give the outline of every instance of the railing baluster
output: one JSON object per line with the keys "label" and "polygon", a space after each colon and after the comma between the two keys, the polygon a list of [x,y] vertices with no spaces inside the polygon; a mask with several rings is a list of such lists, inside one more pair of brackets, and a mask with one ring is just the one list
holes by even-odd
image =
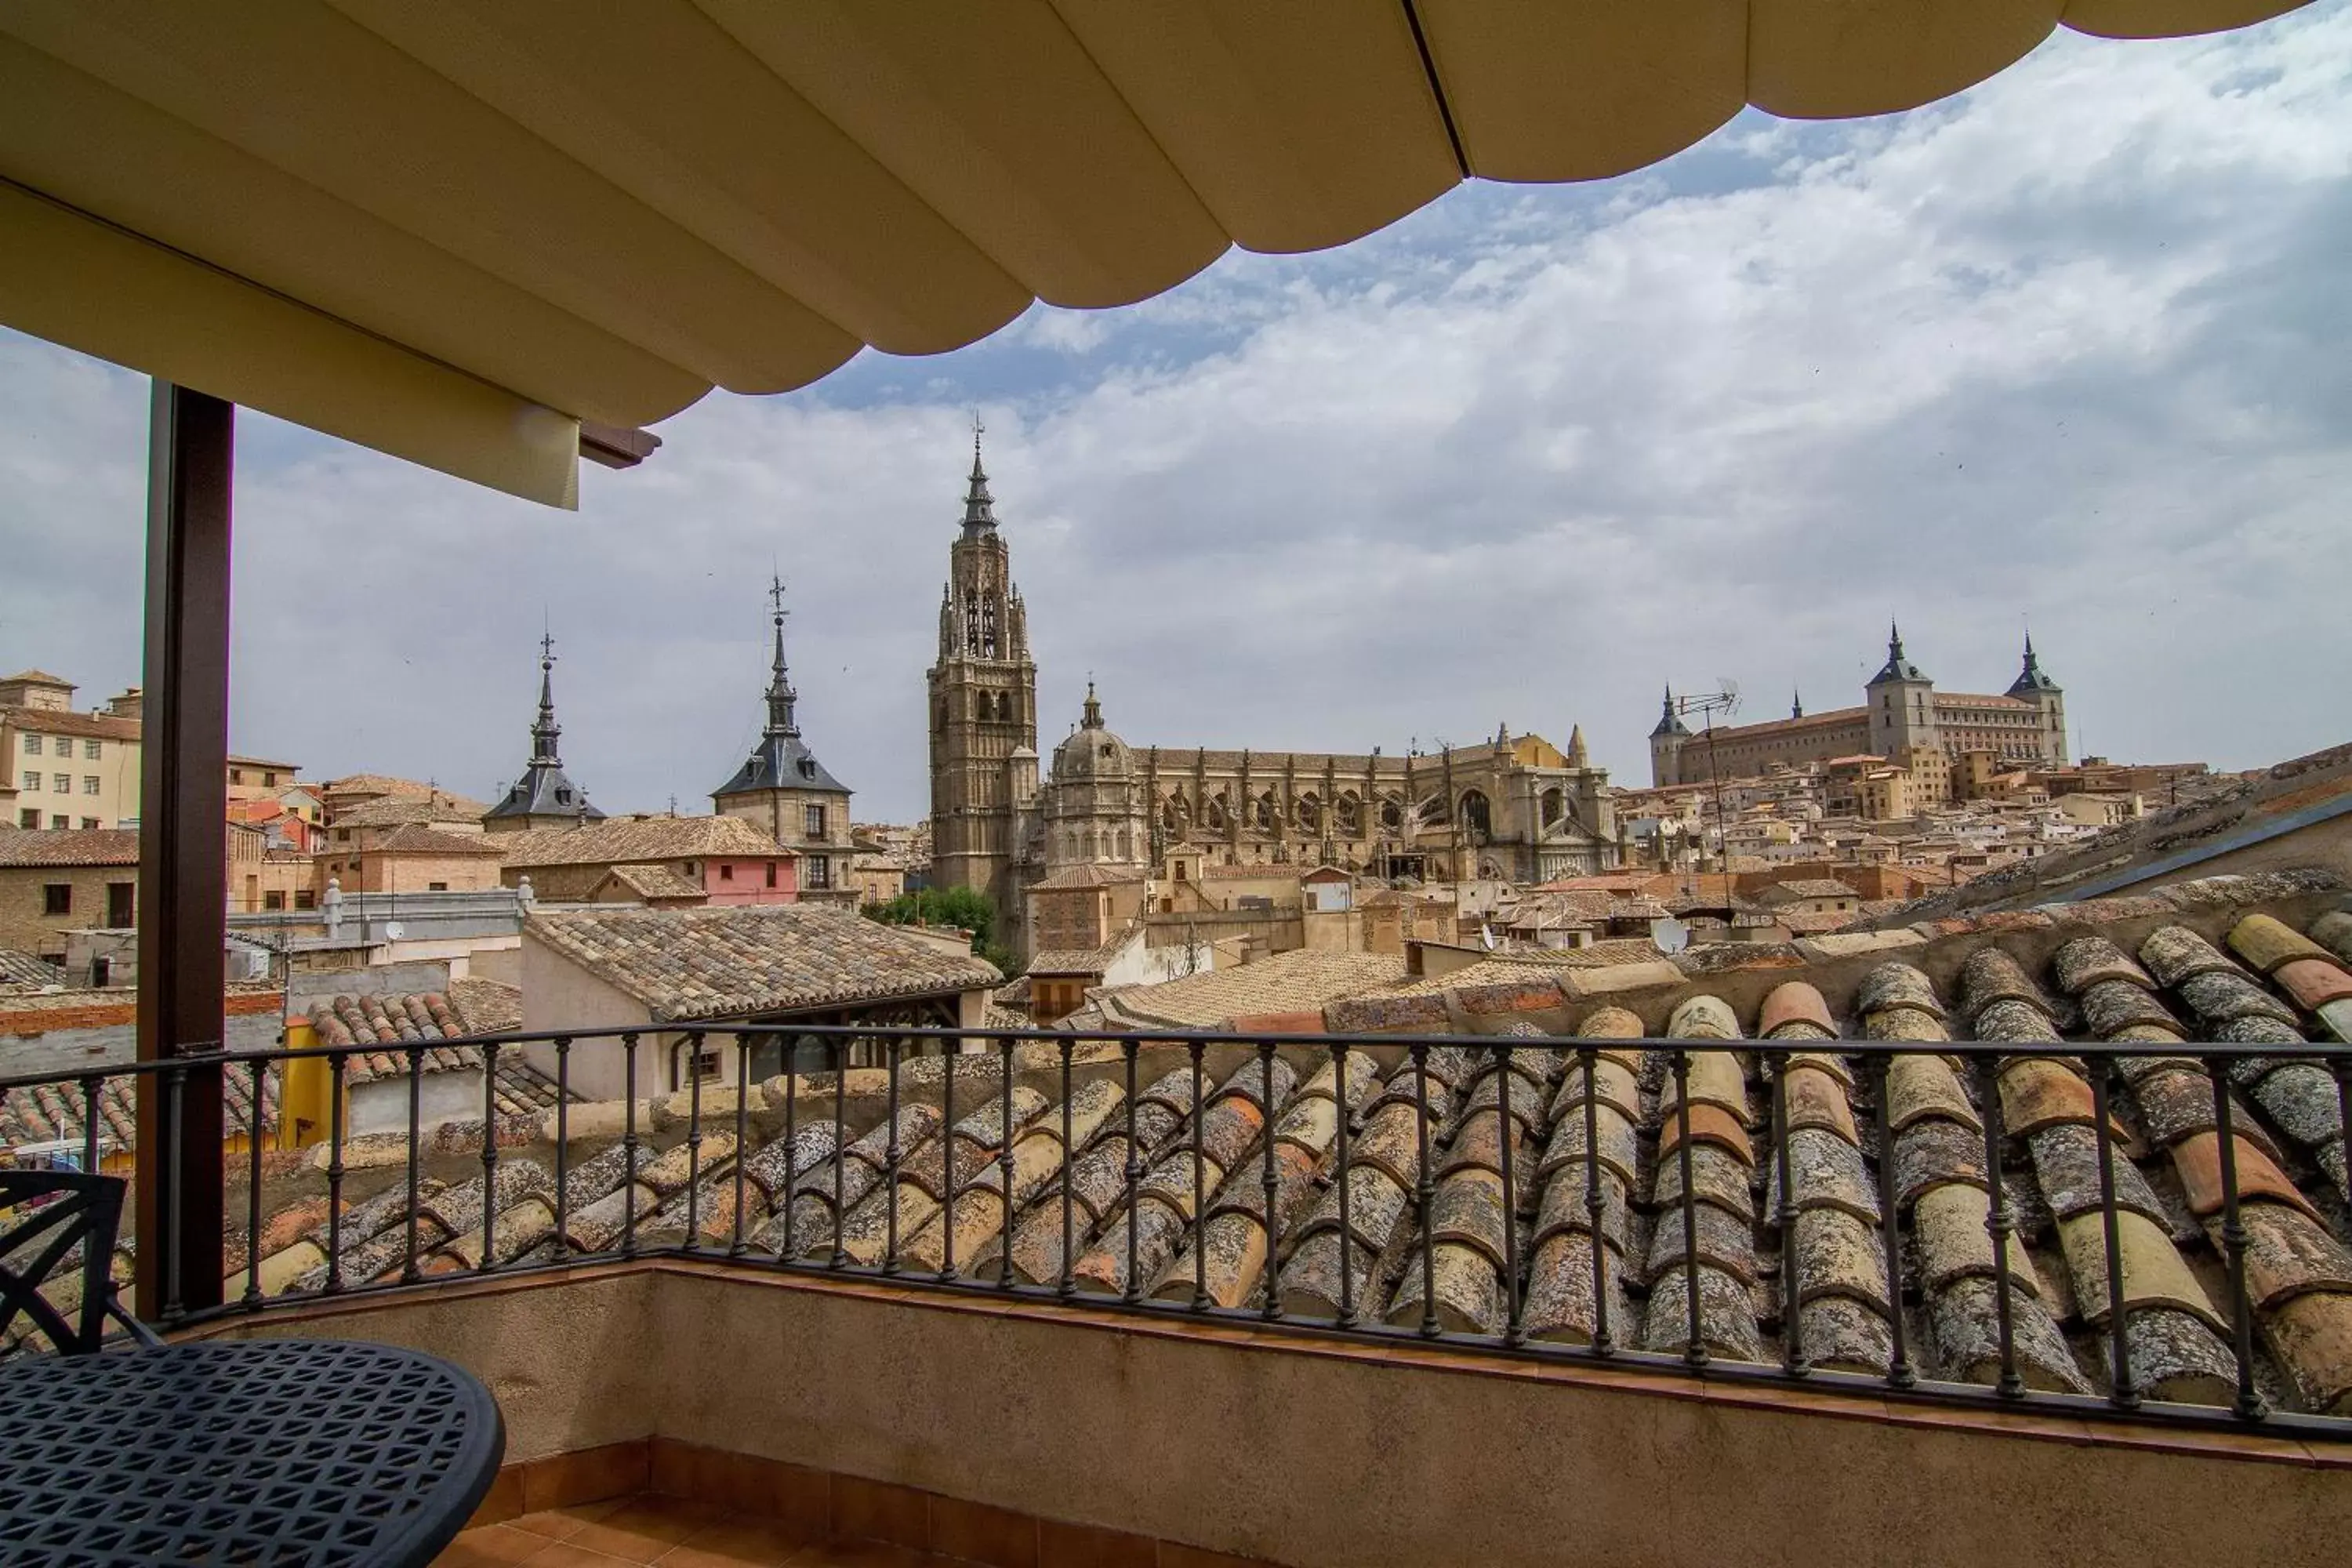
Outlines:
{"label": "railing baluster", "polygon": [[330,1147],[327,1171],[329,1205],[327,1275],[321,1293],[331,1294],[341,1291],[343,1184],[347,1168],[343,1159],[347,1056],[339,1051],[329,1058],[330,1080]]}
{"label": "railing baluster", "polygon": [[1195,1039],[1189,1046],[1193,1113],[1192,1131],[1192,1238],[1194,1288],[1190,1308],[1196,1311],[1204,1310],[1211,1303],[1205,1279],[1205,1231],[1207,1195],[1204,1190],[1203,1135],[1205,1117],[1203,1069],[1204,1042]]}
{"label": "railing baluster", "polygon": [[105,1083],[103,1076],[87,1075],[79,1080],[83,1100],[84,1128],[82,1163],[84,1174],[98,1174],[100,1171],[102,1157],[100,1129],[102,1124],[101,1100]]}
{"label": "railing baluster", "polygon": [[2111,1079],[2118,1070],[2113,1058],[2087,1063],[2093,1095],[2095,1143],[2100,1170],[2101,1212],[2106,1262],[2109,1331],[2112,1342],[2112,1404],[2128,1410],[2141,1403],[2130,1365],[2127,1329],[2128,1320],[2121,1257],[2110,1112]]}
{"label": "railing baluster", "polygon": [[499,1047],[495,1043],[488,1043],[481,1047],[484,1075],[484,1110],[481,1163],[483,1169],[483,1197],[481,1208],[482,1244],[476,1268],[478,1273],[488,1273],[494,1266],[496,1176],[498,1163],[497,1058]]}
{"label": "railing baluster", "polygon": [[1517,1238],[1519,1224],[1518,1194],[1514,1174],[1514,1145],[1517,1131],[1510,1106],[1513,1048],[1507,1041],[1499,1047],[1498,1115],[1500,1175],[1504,1191],[1504,1242],[1507,1310],[1504,1343],[1516,1348],[1524,1342]]}
{"label": "railing baluster", "polygon": [[846,1076],[850,1042],[845,1037],[832,1037],[828,1041],[834,1069],[834,1108],[835,1135],[832,1158],[833,1173],[833,1206],[832,1246],[827,1267],[839,1270],[850,1261],[844,1242],[844,1218]]}
{"label": "railing baluster", "polygon": [[2238,1416],[2250,1422],[2263,1420],[2269,1411],[2254,1383],[2252,1310],[2245,1276],[2246,1235],[2241,1217],[2234,1144],[2232,1098],[2223,1064],[2209,1059],[2204,1065],[2212,1083],[2223,1207],[2222,1238],[2229,1268],[2235,1358],[2238,1385],[2233,1408]]}
{"label": "railing baluster", "polygon": [[[164,1254],[169,1262],[165,1270],[166,1289],[162,1307],[163,1321],[173,1323],[184,1314],[178,1281],[181,1275],[183,1203],[174,1201],[164,1205]],[[185,1146],[184,1096],[186,1068],[175,1064],[166,1070],[165,1125],[171,1130],[167,1144],[184,1168],[194,1168]]]}
{"label": "railing baluster", "polygon": [[[1271,1089],[1276,1047],[1269,1040],[1260,1045],[1261,1084],[1266,1100],[1262,1144],[1264,1156],[1261,1184],[1264,1196],[1263,1223],[1265,1252],[1262,1316],[1270,1321],[1281,1317],[1279,1300],[1279,1238],[1276,1203],[1278,1182],[1276,1153],[1276,1118]],[[1335,1092],[1344,1107],[1344,1086],[1335,1084]]]}
{"label": "railing baluster", "polygon": [[1996,1388],[2001,1398],[2020,1398],[2024,1391],[2016,1359],[2009,1256],[2014,1221],[2001,1173],[2002,1133],[1997,1058],[1980,1057],[1975,1065],[1984,1129],[1988,1190],[1987,1230],[1992,1244],[1995,1280],[1996,1314],[2000,1369]]}
{"label": "railing baluster", "polygon": [[636,1211],[635,1195],[638,1177],[640,1143],[637,1131],[635,1084],[638,1037],[635,1032],[625,1032],[622,1037],[625,1059],[625,1170],[621,1250],[624,1257],[635,1257],[636,1250]]}
{"label": "railing baluster", "polygon": [[1873,1054],[1864,1058],[1874,1099],[1874,1123],[1878,1156],[1878,1178],[1882,1231],[1890,1310],[1891,1360],[1885,1379],[1891,1387],[1911,1388],[1917,1377],[1907,1355],[1905,1334],[1902,1258],[1898,1223],[1895,1164],[1887,1098],[1890,1058],[1883,1054]]}
{"label": "railing baluster", "polygon": [[559,1036],[552,1041],[556,1058],[555,1159],[554,1244],[558,1261],[568,1260],[572,1249],[568,1233],[569,1211],[569,1177],[568,1123],[570,1037]]}
{"label": "railing baluster", "polygon": [[1339,1197],[1338,1201],[1339,1279],[1339,1309],[1337,1322],[1341,1327],[1354,1327],[1358,1319],[1352,1279],[1352,1239],[1350,1230],[1350,1210],[1349,1174],[1352,1108],[1346,1091],[1348,1047],[1343,1043],[1334,1045],[1335,1072],[1341,1089],[1340,1109],[1337,1125],[1336,1164]]}
{"label": "railing baluster", "polygon": [[248,1139],[247,1258],[246,1287],[242,1300],[247,1310],[257,1308],[263,1300],[258,1279],[260,1252],[263,1121],[267,1082],[266,1064],[257,1058],[250,1064],[251,1081]]}
{"label": "railing baluster", "polygon": [[2338,1054],[2330,1058],[2337,1089],[2339,1118],[2339,1153],[2346,1171],[2346,1198],[2347,1205],[2352,1205],[2352,1054]]}
{"label": "railing baluster", "polygon": [[[943,1195],[941,1220],[942,1262],[937,1277],[944,1282],[955,1279],[956,1141],[951,1132],[956,1121],[955,1066],[963,1042],[959,1038],[945,1041],[942,1067],[942,1104],[945,1130],[941,1185]],[[1003,1239],[1009,1243],[1012,1194],[1008,1191],[1003,1194]]]}
{"label": "railing baluster", "polygon": [[1010,1290],[1014,1285],[1013,1258],[1010,1239],[1011,1200],[1015,1164],[1013,1150],[1013,1095],[1014,1070],[1014,1043],[1009,1037],[1000,1037],[1001,1134],[999,1162],[1006,1223],[1001,1237],[998,1285],[1002,1289]]}
{"label": "railing baluster", "polygon": [[686,1224],[682,1250],[691,1254],[698,1249],[700,1152],[704,1138],[701,1119],[702,1050],[707,1037],[701,1030],[689,1032],[686,1040],[689,1104],[689,1119],[687,1143],[688,1151],[688,1169],[686,1191]]}
{"label": "railing baluster", "polygon": [[[1060,1091],[1062,1118],[1061,1194],[1062,1245],[1058,1294],[1066,1298],[1076,1295],[1073,1167],[1077,1153],[1073,1145],[1072,1070],[1075,1042],[1066,1038],[1060,1042]],[[999,1243],[1008,1251],[1011,1245],[1013,1215],[1007,1194]]]}
{"label": "railing baluster", "polygon": [[903,1154],[899,1123],[899,1070],[902,1039],[894,1035],[885,1040],[887,1087],[887,1127],[885,1157],[886,1246],[880,1272],[894,1276],[898,1270],[898,1182]]}
{"label": "railing baluster", "polygon": [[786,1155],[783,1177],[783,1219],[778,1250],[778,1259],[789,1263],[796,1260],[793,1247],[794,1213],[800,1173],[796,1166],[797,1099],[799,1036],[789,1038],[782,1047],[782,1067],[786,1094],[784,1132]]}
{"label": "railing baluster", "polygon": [[1126,1067],[1128,1130],[1125,1184],[1127,1253],[1124,1300],[1131,1303],[1141,1300],[1142,1290],[1139,1279],[1139,1246],[1136,1225],[1138,1194],[1143,1170],[1136,1112],[1139,1043],[1131,1036],[1122,1042]]}
{"label": "railing baluster", "polygon": [[744,1208],[746,1201],[746,1163],[749,1152],[748,1106],[751,1089],[749,1073],[751,1052],[751,1037],[744,1031],[737,1031],[735,1037],[738,1055],[737,1099],[734,1138],[732,1218],[729,1257],[740,1257],[745,1250]]}
{"label": "railing baluster", "polygon": [[404,1258],[401,1276],[403,1283],[412,1283],[422,1278],[417,1255],[420,1216],[418,1207],[421,1154],[421,1083],[423,1047],[420,1043],[407,1047],[407,1137],[405,1237]]}
{"label": "railing baluster", "polygon": [[1685,1362],[1694,1368],[1705,1368],[1711,1359],[1704,1336],[1701,1273],[1699,1268],[1688,1076],[1688,1051],[1678,1047],[1673,1050],[1671,1068],[1676,1089],[1678,1171],[1681,1184],[1682,1225],[1685,1247],[1684,1273],[1686,1314]]}
{"label": "railing baluster", "polygon": [[1608,1264],[1604,1214],[1606,1206],[1600,1182],[1598,1117],[1598,1047],[1587,1047],[1579,1053],[1585,1075],[1583,1112],[1585,1126],[1585,1205],[1589,1221],[1591,1253],[1594,1321],[1590,1349],[1596,1357],[1609,1357],[1614,1350],[1609,1321]]}
{"label": "railing baluster", "polygon": [[1415,1192],[1419,1257],[1423,1288],[1423,1313],[1419,1331],[1425,1337],[1436,1337],[1442,1331],[1435,1307],[1433,1243],[1431,1228],[1434,1189],[1430,1159],[1430,1121],[1427,1093],[1427,1045],[1417,1043],[1410,1047],[1414,1068],[1416,1117],[1417,1164]]}
{"label": "railing baluster", "polygon": [[1798,1209],[1792,1185],[1787,1084],[1790,1059],[1785,1052],[1775,1060],[1769,1059],[1769,1046],[1763,1047],[1772,1072],[1774,1134],[1780,1201],[1776,1216],[1780,1240],[1783,1307],[1783,1373],[1791,1377],[1804,1377],[1811,1369],[1802,1346],[1801,1267],[1797,1237]]}

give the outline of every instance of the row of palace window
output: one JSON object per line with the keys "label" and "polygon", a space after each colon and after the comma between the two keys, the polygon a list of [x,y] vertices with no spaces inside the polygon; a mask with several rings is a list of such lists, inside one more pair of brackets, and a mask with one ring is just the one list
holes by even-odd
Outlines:
{"label": "row of palace window", "polygon": [[[41,791],[44,775],[40,771],[28,769],[21,773],[21,789],[28,793]],[[61,773],[51,775],[53,783],[51,794],[74,794],[74,780],[72,775]],[[81,793],[86,795],[97,795],[102,793],[102,779],[100,775],[83,775],[81,783]]]}
{"label": "row of palace window", "polygon": [[[62,736],[46,738],[40,734],[27,733],[23,738],[23,752],[29,756],[44,754],[45,739],[53,744],[54,754],[61,759],[73,756],[73,742],[70,738]],[[92,739],[84,741],[82,753],[85,760],[95,761],[102,758],[102,742]]]}
{"label": "row of palace window", "polygon": [[[41,812],[37,808],[23,808],[18,813],[18,826],[25,829],[38,829],[41,826]],[[75,825],[71,817],[64,814],[53,814],[49,819],[49,826],[56,830],[71,829]],[[102,826],[101,819],[94,816],[82,816],[79,820],[79,827],[84,830],[97,830]]]}
{"label": "row of palace window", "polygon": [[[1471,789],[1459,795],[1456,806],[1463,828],[1480,835],[1491,833],[1491,805],[1482,791]],[[1324,817],[1319,797],[1310,791],[1295,798],[1291,817],[1296,827],[1310,833],[1324,830]],[[1361,804],[1352,791],[1339,797],[1334,824],[1338,832],[1351,835],[1360,829]],[[1270,790],[1251,801],[1246,825],[1263,830],[1272,831],[1278,811],[1275,794]],[[1544,791],[1538,803],[1541,824],[1546,829],[1557,825],[1567,812],[1564,793],[1556,788]],[[1162,803],[1161,824],[1171,832],[1181,833],[1192,809],[1181,795]],[[1212,796],[1201,809],[1203,826],[1222,832],[1230,823],[1224,795]],[[1406,815],[1401,799],[1383,796],[1379,805],[1379,820],[1383,830],[1402,830]],[[1432,795],[1423,802],[1416,815],[1423,824],[1442,822],[1445,815],[1439,796]]]}

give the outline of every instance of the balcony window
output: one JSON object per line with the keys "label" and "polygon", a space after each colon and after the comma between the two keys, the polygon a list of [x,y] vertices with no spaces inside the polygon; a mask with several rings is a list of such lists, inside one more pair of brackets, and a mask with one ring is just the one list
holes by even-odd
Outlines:
{"label": "balcony window", "polygon": [[824,808],[821,805],[810,805],[804,808],[804,832],[806,837],[812,839],[823,840],[826,831]]}
{"label": "balcony window", "polygon": [[812,889],[826,889],[832,888],[831,865],[829,858],[820,856],[812,858],[808,864],[808,882]]}

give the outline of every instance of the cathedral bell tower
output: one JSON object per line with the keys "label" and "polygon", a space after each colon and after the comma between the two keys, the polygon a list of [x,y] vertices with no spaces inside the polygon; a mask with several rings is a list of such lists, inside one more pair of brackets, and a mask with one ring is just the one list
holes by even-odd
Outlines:
{"label": "cathedral bell tower", "polygon": [[1025,607],[1010,577],[1008,550],[997,525],[975,426],[972,463],[959,534],[950,548],[950,573],[940,610],[939,658],[929,671],[929,747],[935,885],[969,886],[986,893],[998,909],[1000,931],[1017,932],[1022,923],[1015,866],[1024,854],[1019,827],[1037,792],[1035,671],[1026,636]]}

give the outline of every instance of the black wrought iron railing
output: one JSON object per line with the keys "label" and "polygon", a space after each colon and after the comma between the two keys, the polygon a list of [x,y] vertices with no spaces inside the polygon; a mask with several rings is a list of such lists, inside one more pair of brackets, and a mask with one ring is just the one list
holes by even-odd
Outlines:
{"label": "black wrought iron railing", "polygon": [[[2343,1131],[2352,1124],[2352,1047],[2050,1041],[2046,1046],[1870,1039],[1108,1034],[732,1024],[283,1049],[0,1080],[75,1136],[84,1169],[108,1163],[125,1092],[153,1094],[174,1126],[194,1073],[229,1079],[227,1288],[218,1306],[164,1300],[163,1328],[302,1303],[626,1258],[681,1258],[1180,1320],[1207,1320],[1735,1383],[1795,1383],[1889,1398],[2352,1438],[2352,1370],[2323,1363],[2352,1305]],[[2259,1086],[2290,1066],[2334,1097],[2290,1114]],[[479,1071],[479,1114],[452,1104]]]}

